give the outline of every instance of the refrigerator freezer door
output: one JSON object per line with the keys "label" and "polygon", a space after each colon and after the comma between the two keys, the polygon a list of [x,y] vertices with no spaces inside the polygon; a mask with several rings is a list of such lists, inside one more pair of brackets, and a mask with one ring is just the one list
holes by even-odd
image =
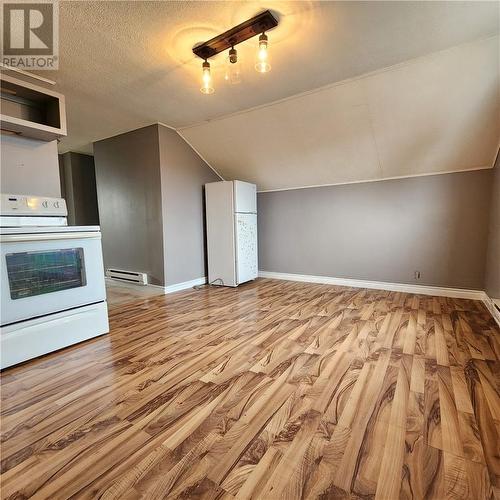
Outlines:
{"label": "refrigerator freezer door", "polygon": [[236,239],[236,257],[237,283],[240,284],[257,278],[258,274],[258,259],[257,236],[257,214],[235,213]]}
{"label": "refrigerator freezer door", "polygon": [[234,181],[234,211],[238,213],[257,213],[257,207],[256,186],[257,185],[241,181]]}

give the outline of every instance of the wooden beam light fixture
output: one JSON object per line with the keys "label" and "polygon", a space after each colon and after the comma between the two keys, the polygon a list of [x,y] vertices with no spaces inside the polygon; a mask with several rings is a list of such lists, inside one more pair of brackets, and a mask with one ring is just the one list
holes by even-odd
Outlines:
{"label": "wooden beam light fixture", "polygon": [[203,84],[201,90],[203,94],[210,94],[214,92],[210,71],[210,66],[208,59],[225,50],[229,49],[229,63],[233,64],[237,63],[237,52],[234,46],[259,34],[259,49],[255,67],[258,72],[263,73],[270,71],[271,67],[268,61],[268,38],[265,32],[277,26],[279,22],[268,9],[250,19],[211,39],[193,48],[193,53],[205,61],[202,66],[203,74]]}

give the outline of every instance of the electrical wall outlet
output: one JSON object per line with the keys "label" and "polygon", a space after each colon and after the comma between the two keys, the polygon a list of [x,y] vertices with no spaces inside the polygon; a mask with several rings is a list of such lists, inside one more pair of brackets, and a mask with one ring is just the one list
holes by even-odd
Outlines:
{"label": "electrical wall outlet", "polygon": [[421,274],[420,271],[414,271],[414,278],[415,280],[419,280],[421,278]]}

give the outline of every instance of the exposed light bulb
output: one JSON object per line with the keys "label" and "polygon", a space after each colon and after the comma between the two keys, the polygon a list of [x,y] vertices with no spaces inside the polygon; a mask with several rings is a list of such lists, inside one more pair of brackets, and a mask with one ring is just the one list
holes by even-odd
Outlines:
{"label": "exposed light bulb", "polygon": [[232,84],[237,84],[241,83],[241,66],[238,60],[236,51],[233,47],[230,51],[226,62],[226,66],[224,80]]}
{"label": "exposed light bulb", "polygon": [[263,32],[259,38],[259,48],[258,52],[257,61],[255,65],[255,68],[258,72],[263,73],[269,72],[271,70],[271,66],[268,61],[268,37]]}
{"label": "exposed light bulb", "polygon": [[205,94],[210,94],[214,93],[214,87],[213,89],[211,74],[210,69],[210,65],[208,61],[204,61],[202,67],[202,83],[201,92]]}

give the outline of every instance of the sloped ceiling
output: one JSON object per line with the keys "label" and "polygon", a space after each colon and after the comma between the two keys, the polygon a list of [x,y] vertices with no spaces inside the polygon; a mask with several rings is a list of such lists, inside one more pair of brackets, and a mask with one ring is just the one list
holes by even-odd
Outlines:
{"label": "sloped ceiling", "polygon": [[390,68],[265,106],[180,130],[181,135],[226,179],[236,178],[256,182],[261,190],[268,190],[340,183],[492,167],[498,147],[500,135],[499,68],[499,40],[498,36],[443,51]]}
{"label": "sloped ceiling", "polygon": [[[498,54],[490,43],[475,42],[499,33],[499,2],[410,2],[261,1],[200,2],[178,1],[89,1],[60,3],[59,70],[39,72],[57,82],[56,89],[66,95],[69,134],[59,145],[60,152],[71,151],[91,152],[94,141],[159,121],[181,131],[223,176],[256,180],[262,189],[366,179],[404,172],[417,173],[482,165],[492,153],[491,136],[499,130],[492,120],[499,98],[490,87],[498,72]],[[200,94],[200,60],[192,55],[192,47],[269,7],[281,21],[269,34],[273,71],[263,76],[253,69],[257,40],[250,40],[238,46],[243,72],[243,83],[233,86],[223,83],[224,55],[212,59],[216,93],[208,96]],[[268,104],[398,64],[406,66],[310,94],[311,103],[303,96],[274,106]],[[472,56],[459,65],[455,52],[437,53],[465,43],[464,53],[477,50],[487,68]],[[440,67],[441,56],[447,61],[445,69]],[[423,56],[425,62],[407,62]],[[249,109],[248,114],[231,116]],[[421,79],[418,87],[412,78]]]}

